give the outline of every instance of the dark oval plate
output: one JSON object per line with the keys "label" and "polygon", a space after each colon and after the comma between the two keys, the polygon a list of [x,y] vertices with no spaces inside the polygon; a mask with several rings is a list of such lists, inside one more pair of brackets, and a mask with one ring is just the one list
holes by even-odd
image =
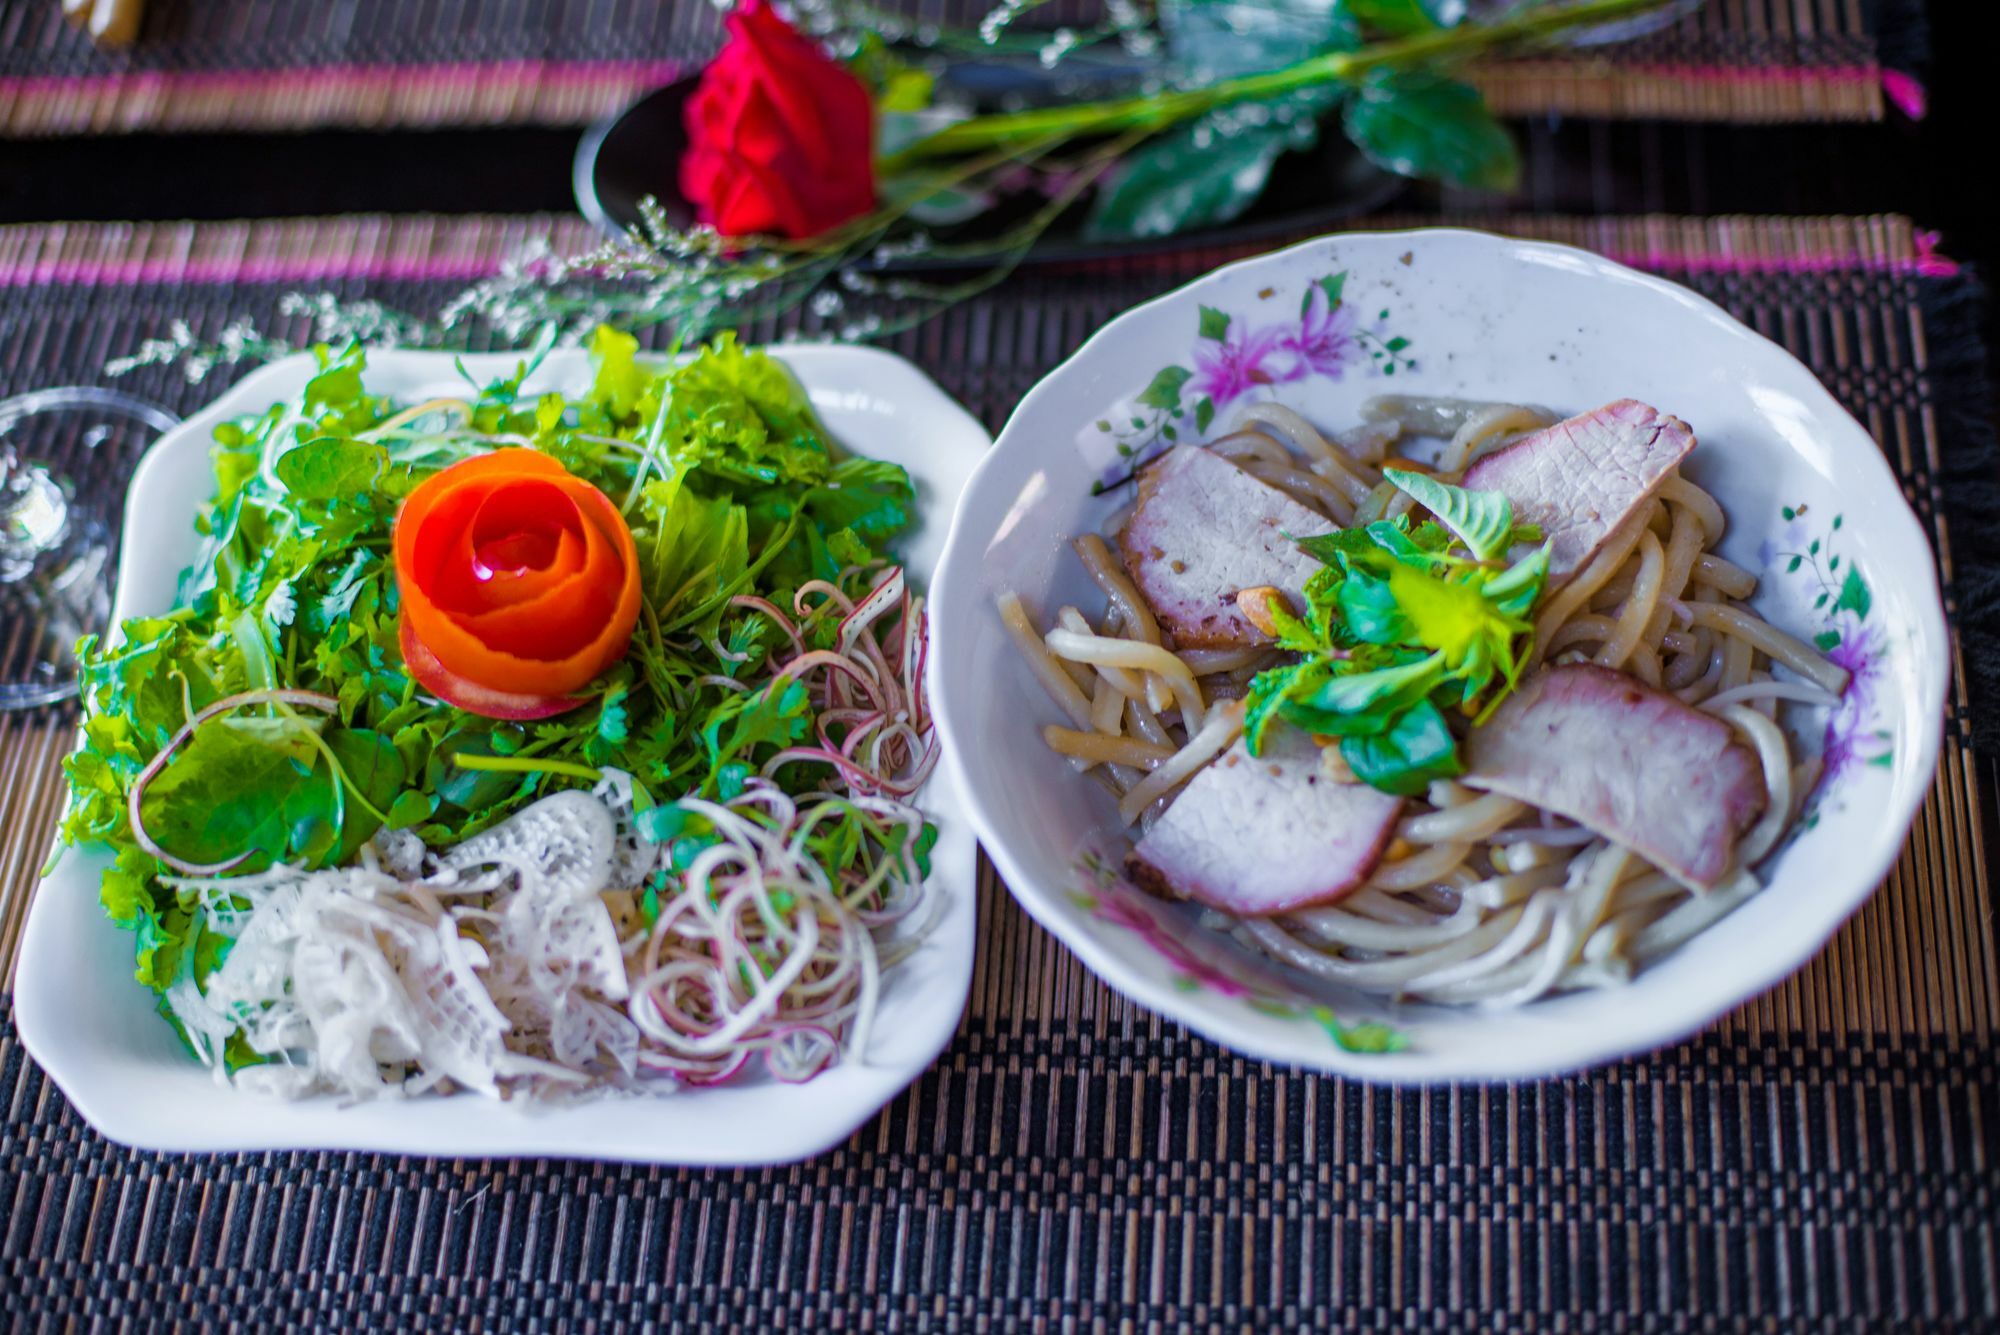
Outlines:
{"label": "dark oval plate", "polygon": [[[1341,135],[1329,134],[1311,151],[1286,155],[1275,167],[1261,199],[1244,218],[1225,226],[1167,236],[1113,241],[1088,240],[1081,233],[1082,207],[1065,214],[1024,257],[1024,263],[1061,263],[1206,246],[1227,246],[1322,229],[1331,223],[1382,208],[1401,193],[1409,182],[1373,165]],[[698,80],[691,76],[653,91],[625,110],[592,125],[579,142],[573,169],[573,187],[579,211],[604,233],[617,238],[640,222],[639,202],[648,195],[655,196],[674,227],[690,226],[693,212],[679,190],[676,167],[687,144],[681,109]],[[963,269],[967,260],[905,255],[880,267],[900,271]],[[978,239],[981,220],[936,232],[954,243]]]}

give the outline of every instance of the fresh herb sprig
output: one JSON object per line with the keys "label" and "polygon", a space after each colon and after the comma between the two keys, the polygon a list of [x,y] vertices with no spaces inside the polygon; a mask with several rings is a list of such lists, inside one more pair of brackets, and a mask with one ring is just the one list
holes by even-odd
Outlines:
{"label": "fresh herb sprig", "polygon": [[1340,740],[1341,755],[1359,779],[1392,794],[1415,795],[1433,780],[1459,775],[1464,769],[1446,711],[1482,718],[1520,682],[1533,632],[1528,617],[1549,575],[1549,550],[1545,543],[1511,564],[1506,556],[1516,545],[1541,542],[1540,530],[1516,523],[1505,495],[1454,487],[1423,474],[1391,468],[1384,476],[1435,517],[1414,526],[1406,515],[1299,541],[1300,548],[1326,564],[1305,586],[1305,616],[1295,616],[1276,599],[1266,605],[1280,648],[1300,655],[1296,662],[1260,673],[1250,688],[1245,728],[1253,754],[1260,752],[1269,729],[1278,722]]}

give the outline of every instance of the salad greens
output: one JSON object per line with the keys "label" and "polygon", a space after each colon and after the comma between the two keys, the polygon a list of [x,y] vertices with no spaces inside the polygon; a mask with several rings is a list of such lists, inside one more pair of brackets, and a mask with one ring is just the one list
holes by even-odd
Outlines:
{"label": "salad greens", "polygon": [[[61,831],[67,845],[109,844],[116,859],[101,881],[106,911],[137,934],[137,977],[162,992],[186,976],[201,982],[229,948],[131,827],[127,804],[145,769],[200,711],[245,691],[265,693],[198,726],[141,793],[142,832],[176,857],[252,873],[280,861],[316,869],[349,861],[380,828],[412,829],[431,847],[462,841],[546,793],[615,766],[635,776],[641,810],[691,794],[728,801],[777,750],[815,735],[815,707],[798,680],[772,677],[771,652],[784,646],[771,619],[730,601],[738,593],[764,597],[790,615],[800,585],[824,579],[859,597],[888,543],[910,522],[914,491],[903,468],[839,453],[786,368],[725,336],[677,365],[642,361],[631,336],[603,327],[590,340],[595,377],[577,397],[523,390],[546,348],[527,356],[512,374],[424,404],[402,405],[367,390],[360,347],[316,348],[320,369],[297,397],[215,431],[215,498],[197,520],[204,555],[183,577],[175,612],[127,621],[118,641],[81,645],[82,744],[65,763],[72,795]],[[538,724],[496,722],[423,696],[400,660],[390,531],[402,498],[434,471],[504,444],[544,450],[622,507],[642,563],[643,611],[627,657],[589,686],[578,709]],[[808,650],[835,645],[838,611],[823,604],[798,620]],[[278,687],[332,698],[338,709],[301,709],[270,696]],[[704,842],[702,830],[673,818],[677,866]],[[832,824],[825,839],[856,838]]]}
{"label": "salad greens", "polygon": [[1500,493],[1465,490],[1414,472],[1389,468],[1384,477],[1435,517],[1413,526],[1406,515],[1299,541],[1300,548],[1325,564],[1305,584],[1305,616],[1296,616],[1275,600],[1265,607],[1276,627],[1278,647],[1301,655],[1296,662],[1260,673],[1250,687],[1244,725],[1252,754],[1258,754],[1275,720],[1340,740],[1342,756],[1359,779],[1387,792],[1414,796],[1434,779],[1456,776],[1464,768],[1445,711],[1483,718],[1519,683],[1533,631],[1527,618],[1548,577],[1549,549],[1545,544],[1510,565],[1505,556],[1517,544],[1541,542],[1539,529],[1514,523],[1510,502]]}

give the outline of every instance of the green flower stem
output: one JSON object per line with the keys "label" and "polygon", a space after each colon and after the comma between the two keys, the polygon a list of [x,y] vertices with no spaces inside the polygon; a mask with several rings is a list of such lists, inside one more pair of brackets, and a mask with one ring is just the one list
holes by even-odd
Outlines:
{"label": "green flower stem", "polygon": [[602,779],[602,771],[591,767],[562,761],[490,756],[461,752],[451,755],[452,762],[461,768],[483,771],[530,774],[556,774],[594,782]]}
{"label": "green flower stem", "polygon": [[1346,51],[1330,52],[1278,70],[1234,78],[1200,88],[978,117],[955,123],[881,160],[879,171],[893,175],[923,160],[1025,140],[1138,130],[1157,131],[1225,105],[1274,97],[1326,83],[1353,83],[1370,72],[1461,59],[1497,48],[1524,43],[1564,30],[1623,17],[1661,6],[1666,0],[1587,0],[1559,8],[1539,8],[1486,25],[1464,25]]}

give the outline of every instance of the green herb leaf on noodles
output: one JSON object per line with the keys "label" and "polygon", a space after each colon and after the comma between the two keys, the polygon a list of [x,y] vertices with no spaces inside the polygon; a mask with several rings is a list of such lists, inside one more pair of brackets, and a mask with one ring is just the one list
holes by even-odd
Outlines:
{"label": "green herb leaf on noodles", "polygon": [[1438,521],[1463,543],[1478,561],[1494,560],[1506,552],[1513,529],[1512,505],[1504,494],[1492,491],[1474,491],[1437,481],[1427,475],[1395,468],[1384,468],[1384,477],[1437,517]]}

